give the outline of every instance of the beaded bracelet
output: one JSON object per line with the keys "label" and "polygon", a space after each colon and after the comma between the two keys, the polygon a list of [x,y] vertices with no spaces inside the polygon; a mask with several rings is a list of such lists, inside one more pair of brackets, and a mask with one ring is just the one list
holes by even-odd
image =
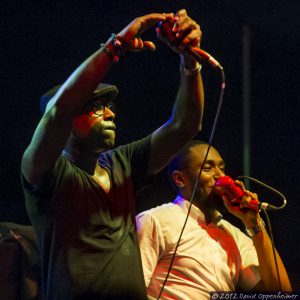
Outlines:
{"label": "beaded bracelet", "polygon": [[104,52],[110,56],[110,57],[115,63],[119,61],[119,56],[113,53],[114,52],[110,49],[109,45],[102,43],[100,45]]}
{"label": "beaded bracelet", "polygon": [[114,33],[113,32],[111,36],[109,39],[106,43],[101,43],[100,45],[104,52],[111,58],[114,63],[118,62],[120,58],[120,55],[123,54],[122,47],[121,49],[122,43],[122,42],[118,36]]}

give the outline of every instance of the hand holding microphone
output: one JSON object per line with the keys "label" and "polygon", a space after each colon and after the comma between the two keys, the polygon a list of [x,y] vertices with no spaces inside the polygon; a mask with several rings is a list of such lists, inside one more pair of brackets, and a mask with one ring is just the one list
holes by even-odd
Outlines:
{"label": "hand holding microphone", "polygon": [[[247,192],[237,185],[236,184],[233,179],[228,176],[222,176],[216,181],[214,189],[216,191],[223,197],[224,197],[229,200],[232,205],[236,205],[239,206],[242,202],[242,197],[246,196],[249,194]],[[252,199],[251,201],[246,204],[246,208],[254,211],[257,212],[259,211],[259,206],[260,202],[256,199]]]}
{"label": "hand holding microphone", "polygon": [[[200,63],[207,62],[214,67],[218,67],[222,70],[223,68],[218,61],[205,51],[199,48],[200,38],[202,33],[201,33],[199,25],[195,22],[190,19],[190,24],[183,24],[182,27],[185,30],[178,31],[176,19],[169,18],[165,21],[159,22],[157,29],[158,36],[163,35],[168,41],[172,48],[173,47],[182,48],[181,51],[185,51]],[[195,31],[200,30],[200,35],[199,39],[192,31],[195,30]]]}

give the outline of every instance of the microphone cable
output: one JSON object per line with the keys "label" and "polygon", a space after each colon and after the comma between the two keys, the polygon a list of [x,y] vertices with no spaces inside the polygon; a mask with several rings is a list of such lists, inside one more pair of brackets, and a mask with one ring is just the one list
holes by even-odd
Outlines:
{"label": "microphone cable", "polygon": [[272,246],[272,249],[274,260],[278,282],[280,290],[281,291],[282,291],[282,287],[280,274],[279,272],[278,261],[276,255],[275,245],[273,235],[271,224],[269,217],[265,208],[260,209],[264,212],[266,219],[267,223],[267,227],[269,231],[269,234]]}
{"label": "microphone cable", "polygon": [[280,196],[283,200],[283,204],[281,206],[277,207],[269,204],[265,202],[261,202],[261,209],[264,213],[266,218],[268,231],[269,231],[269,234],[272,246],[272,249],[274,260],[278,282],[281,291],[282,291],[282,287],[281,280],[276,253],[275,246],[271,224],[270,219],[267,213],[267,210],[275,211],[283,209],[286,206],[287,202],[286,197],[280,192],[274,188],[252,177],[244,175],[242,175],[237,177],[237,179],[245,178],[256,183],[273,192]]}
{"label": "microphone cable", "polygon": [[269,210],[274,211],[283,209],[286,206],[287,202],[287,201],[284,195],[280,192],[274,188],[252,177],[244,175],[242,175],[237,177],[238,180],[242,178],[245,178],[256,183],[273,192],[280,196],[283,200],[283,204],[281,206],[277,207],[268,203],[264,202],[261,202],[261,209]]}
{"label": "microphone cable", "polygon": [[[166,284],[170,274],[180,241],[187,223],[195,196],[199,182],[199,179],[202,173],[203,168],[206,160],[208,156],[209,151],[212,145],[212,143],[219,118],[223,102],[224,95],[225,89],[225,75],[223,67],[218,63],[218,64],[213,67],[217,67],[220,70],[221,74],[221,90],[216,114],[214,120],[208,144],[208,147],[206,151],[204,159],[202,163],[195,183],[193,189],[188,210],[187,215],[175,247],[174,253],[173,253],[167,273],[159,294],[157,298],[157,300],[159,300]],[[203,61],[203,57],[198,56],[194,55],[194,57],[201,61]]]}

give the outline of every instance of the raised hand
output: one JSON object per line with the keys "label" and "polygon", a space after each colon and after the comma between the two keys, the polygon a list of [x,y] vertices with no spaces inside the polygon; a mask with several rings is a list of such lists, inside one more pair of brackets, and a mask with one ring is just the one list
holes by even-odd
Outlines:
{"label": "raised hand", "polygon": [[153,13],[146,15],[142,16],[135,19],[121,31],[117,34],[119,43],[115,45],[121,47],[123,51],[135,51],[137,52],[143,50],[155,50],[156,48],[155,44],[151,41],[143,41],[141,36],[144,32],[158,23],[158,22],[167,20],[169,18],[171,19],[175,17],[173,13],[166,14],[158,13]]}
{"label": "raised hand", "polygon": [[156,30],[158,38],[160,39],[170,46],[175,52],[182,53],[186,49],[190,47],[199,47],[201,39],[202,33],[199,24],[189,17],[185,9],[182,9],[175,14],[173,18],[169,17],[164,21],[160,23]]}

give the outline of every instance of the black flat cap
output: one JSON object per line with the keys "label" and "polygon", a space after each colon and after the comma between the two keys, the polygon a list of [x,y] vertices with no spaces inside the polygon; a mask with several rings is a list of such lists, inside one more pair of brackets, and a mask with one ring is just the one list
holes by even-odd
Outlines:
{"label": "black flat cap", "polygon": [[[100,97],[106,100],[111,101],[117,96],[118,92],[118,90],[116,86],[110,84],[104,83],[100,83],[96,88],[93,93],[93,95],[91,99],[90,100],[96,99]],[[45,111],[47,104],[56,93],[62,85],[58,85],[52,88],[43,95],[41,96],[40,101],[40,110],[43,115]]]}

